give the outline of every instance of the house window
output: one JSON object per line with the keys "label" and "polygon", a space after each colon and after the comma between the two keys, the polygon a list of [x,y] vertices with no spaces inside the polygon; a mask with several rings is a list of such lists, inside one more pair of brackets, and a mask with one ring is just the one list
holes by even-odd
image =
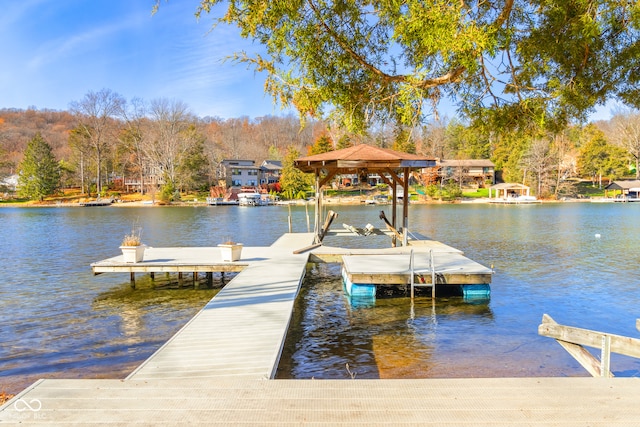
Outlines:
{"label": "house window", "polygon": [[241,175],[241,173],[240,169],[236,168],[233,168],[231,172],[232,175]]}

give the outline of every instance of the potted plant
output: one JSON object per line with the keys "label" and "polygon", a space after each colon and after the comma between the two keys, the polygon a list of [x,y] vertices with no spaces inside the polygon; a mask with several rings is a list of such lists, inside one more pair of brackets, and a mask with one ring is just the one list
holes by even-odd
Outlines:
{"label": "potted plant", "polygon": [[243,246],[243,244],[229,240],[223,243],[217,245],[221,250],[222,262],[231,262],[236,261],[240,259]]}
{"label": "potted plant", "polygon": [[137,228],[133,227],[130,233],[125,235],[121,243],[120,249],[122,250],[123,258],[124,263],[134,263],[141,262],[144,257],[145,245],[142,244],[141,239],[141,228]]}

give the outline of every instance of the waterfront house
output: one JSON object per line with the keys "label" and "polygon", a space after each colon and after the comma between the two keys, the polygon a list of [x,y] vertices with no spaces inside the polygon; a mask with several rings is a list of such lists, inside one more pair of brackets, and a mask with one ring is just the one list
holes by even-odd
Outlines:
{"label": "waterfront house", "polygon": [[439,181],[445,181],[453,179],[459,182],[463,185],[473,183],[479,187],[484,187],[486,182],[491,185],[495,184],[495,165],[488,159],[447,160],[439,159],[436,164],[436,168],[438,168],[438,177]]}
{"label": "waterfront house", "polygon": [[279,182],[282,169],[282,162],[277,160],[264,160],[261,165],[259,169],[260,173],[260,184],[273,184]]}
{"label": "waterfront house", "polygon": [[219,175],[225,182],[227,187],[241,187],[245,186],[255,187],[258,185],[259,167],[256,166],[254,160],[231,159],[225,159],[220,164]]}

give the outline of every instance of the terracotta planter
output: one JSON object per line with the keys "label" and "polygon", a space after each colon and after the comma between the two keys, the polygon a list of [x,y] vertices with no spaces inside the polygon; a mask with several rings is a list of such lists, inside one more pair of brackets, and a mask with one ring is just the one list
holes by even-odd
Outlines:
{"label": "terracotta planter", "polygon": [[224,262],[231,262],[236,261],[240,259],[243,246],[240,242],[235,244],[219,244],[218,247],[220,247],[222,260]]}
{"label": "terracotta planter", "polygon": [[119,246],[123,254],[123,261],[126,263],[134,263],[141,262],[144,257],[145,245],[140,245],[138,246]]}

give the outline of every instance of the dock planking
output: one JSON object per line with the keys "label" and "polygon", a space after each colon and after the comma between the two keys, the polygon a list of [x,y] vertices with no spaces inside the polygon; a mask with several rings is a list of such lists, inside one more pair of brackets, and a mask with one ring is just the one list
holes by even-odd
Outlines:
{"label": "dock planking", "polygon": [[[244,247],[240,261],[223,263],[218,247],[184,248],[148,248],[143,263],[123,263],[121,255],[91,265],[95,273],[112,272],[197,272],[232,271],[239,272],[194,318],[130,375],[127,379],[208,378],[238,377],[256,379],[271,379],[275,373],[296,297],[305,274],[307,263],[312,259],[330,262],[344,260],[345,264],[356,265],[364,271],[380,271],[372,276],[387,284],[391,279],[383,279],[383,274],[403,284],[407,283],[409,257],[412,252],[419,268],[428,264],[430,250],[438,253],[437,261],[444,263],[438,268],[466,269],[466,275],[491,275],[488,269],[464,257],[460,251],[436,241],[421,241],[410,248],[400,247],[381,249],[348,249],[313,245],[313,233],[285,233],[269,247]],[[300,253],[299,248],[314,248]]]}
{"label": "dock planking", "polygon": [[223,379],[153,380],[41,380],[0,408],[0,425],[207,425],[297,426],[304,425],[327,426],[510,426],[590,426],[597,427],[636,426],[640,424],[640,407],[637,403],[640,387],[640,378],[488,378],[389,380],[275,380],[266,381],[231,378]]}
{"label": "dock planking", "polygon": [[268,379],[273,377],[284,341],[295,299],[304,276],[308,259],[308,254],[293,254],[294,249],[310,244],[314,238],[312,234],[284,235],[270,247],[254,248],[250,260],[241,259],[245,266],[195,317],[161,348],[130,375],[128,379],[238,377],[256,379]]}

